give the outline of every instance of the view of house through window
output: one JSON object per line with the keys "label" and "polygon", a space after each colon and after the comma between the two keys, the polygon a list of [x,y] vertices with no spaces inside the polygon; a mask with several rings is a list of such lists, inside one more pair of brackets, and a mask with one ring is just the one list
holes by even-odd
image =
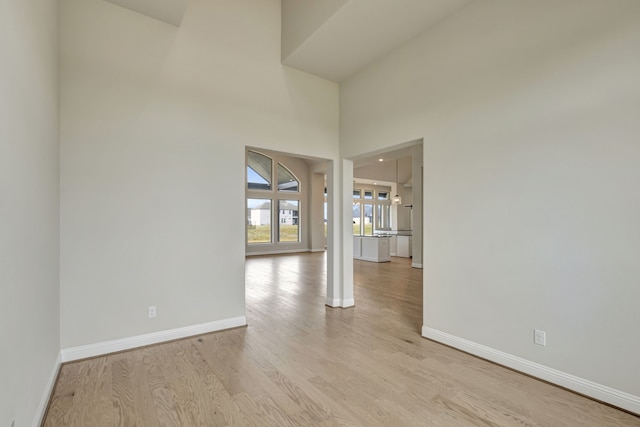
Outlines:
{"label": "view of house through window", "polygon": [[[250,149],[247,153],[247,244],[254,244],[295,243],[300,241],[300,200],[296,199],[300,197],[300,182],[291,171],[283,164],[277,161],[277,168],[273,168],[274,158]],[[277,187],[271,184],[277,181]],[[271,226],[276,223],[276,227]]]}
{"label": "view of house through window", "polygon": [[247,199],[247,238],[249,243],[271,243],[271,219],[272,215],[271,204],[271,199]]}
{"label": "view of house through window", "polygon": [[297,242],[300,240],[299,231],[299,201],[295,200],[279,200],[279,242]]}

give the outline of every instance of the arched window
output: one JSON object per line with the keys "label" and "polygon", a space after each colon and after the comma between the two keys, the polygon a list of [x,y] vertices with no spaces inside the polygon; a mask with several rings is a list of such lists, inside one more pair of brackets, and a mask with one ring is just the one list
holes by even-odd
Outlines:
{"label": "arched window", "polygon": [[298,180],[293,174],[290,170],[280,163],[278,163],[278,191],[299,192],[300,185]]}
{"label": "arched window", "polygon": [[253,190],[271,190],[273,160],[269,157],[260,153],[252,151],[248,151],[247,160],[247,181],[248,189]]}
{"label": "arched window", "polygon": [[[301,183],[291,170],[278,160],[280,156],[276,154],[270,157],[257,151],[247,150],[247,192],[246,196],[247,204],[247,244],[252,245],[256,244],[267,245],[276,245],[280,243],[301,243],[301,219],[300,215],[301,203]],[[274,162],[278,163],[274,171]]]}

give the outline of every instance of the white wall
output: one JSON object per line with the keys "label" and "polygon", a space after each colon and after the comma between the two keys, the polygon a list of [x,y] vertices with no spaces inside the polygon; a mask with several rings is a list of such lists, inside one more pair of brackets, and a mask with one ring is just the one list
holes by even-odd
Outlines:
{"label": "white wall", "polygon": [[322,25],[334,14],[342,7],[346,4],[348,0],[326,0],[311,2],[302,2],[298,0],[282,0],[282,58],[284,59],[292,53],[301,45]]}
{"label": "white wall", "polygon": [[58,163],[57,23],[56,1],[10,0],[0,2],[0,296],[0,415],[0,425],[8,426],[15,417],[17,427],[38,423],[43,401],[54,372],[59,351],[59,238]]}
{"label": "white wall", "polygon": [[[633,0],[581,0],[513,2],[494,1],[473,2],[423,35],[401,47],[341,85],[341,151],[346,158],[406,141],[424,137],[424,223],[425,229],[424,326],[640,397],[638,314],[640,263],[640,199],[638,189],[640,178],[640,54],[640,2]],[[547,331],[547,347],[533,345],[533,327]]]}
{"label": "white wall", "polygon": [[[276,0],[191,0],[179,29],[100,0],[61,0],[61,8],[61,266],[62,348],[67,348],[244,315],[245,146],[332,159],[338,158],[338,87],[334,83],[280,66],[280,2]],[[146,307],[157,305],[158,318],[146,319]]]}
{"label": "white wall", "polygon": [[324,199],[325,177],[325,173],[314,173],[313,170],[310,174],[310,187],[311,189],[309,197],[310,212],[309,213],[309,249],[313,252],[319,252],[324,250],[326,246],[324,211]]}

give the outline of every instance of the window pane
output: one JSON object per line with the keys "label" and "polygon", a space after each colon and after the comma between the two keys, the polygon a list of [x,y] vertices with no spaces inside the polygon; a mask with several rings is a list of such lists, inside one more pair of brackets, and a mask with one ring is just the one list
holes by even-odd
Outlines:
{"label": "window pane", "polygon": [[324,205],[324,236],[326,239],[327,235],[327,226],[328,222],[327,218],[328,218],[327,212],[328,206],[327,202],[325,200]]}
{"label": "window pane", "polygon": [[364,192],[364,198],[369,200],[373,199],[373,191],[368,190]]}
{"label": "window pane", "polygon": [[279,163],[278,164],[278,191],[299,192],[299,181],[295,177],[286,167]]}
{"label": "window pane", "polygon": [[388,200],[388,198],[389,196],[387,191],[378,191],[378,200]]}
{"label": "window pane", "polygon": [[383,205],[383,220],[382,227],[386,229],[390,229],[391,228],[390,223],[390,209],[391,209],[390,205]]}
{"label": "window pane", "polygon": [[299,201],[295,200],[279,200],[279,242],[300,242],[299,227]]}
{"label": "window pane", "polygon": [[247,159],[247,184],[249,189],[258,190],[271,190],[272,168],[272,159],[260,153],[249,151]]}
{"label": "window pane", "polygon": [[357,190],[353,190],[353,197],[354,199],[358,199],[362,196],[359,195],[361,194],[359,189]]}
{"label": "window pane", "polygon": [[361,235],[361,222],[360,207],[360,203],[353,203],[353,234],[356,235]]}
{"label": "window pane", "polygon": [[364,235],[373,235],[373,205],[371,204],[365,204],[363,205],[364,211]]}
{"label": "window pane", "polygon": [[249,244],[262,243],[271,243],[271,199],[247,199],[247,240]]}
{"label": "window pane", "polygon": [[383,223],[383,205],[379,204],[377,205],[376,206],[376,229],[380,229],[384,228]]}

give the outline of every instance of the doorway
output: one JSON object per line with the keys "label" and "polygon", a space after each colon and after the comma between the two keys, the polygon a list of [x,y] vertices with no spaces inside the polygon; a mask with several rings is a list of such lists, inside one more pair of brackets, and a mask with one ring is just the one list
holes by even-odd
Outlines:
{"label": "doorway", "polygon": [[[333,187],[333,180],[327,178],[331,165],[330,160],[298,155],[257,147],[245,147],[245,258],[280,256],[320,252],[326,252],[326,258],[331,258],[334,239],[327,238],[332,226],[331,215]],[[326,292],[329,296],[333,276],[329,262],[325,261],[322,268],[326,283]],[[245,296],[248,281],[245,262]]]}

